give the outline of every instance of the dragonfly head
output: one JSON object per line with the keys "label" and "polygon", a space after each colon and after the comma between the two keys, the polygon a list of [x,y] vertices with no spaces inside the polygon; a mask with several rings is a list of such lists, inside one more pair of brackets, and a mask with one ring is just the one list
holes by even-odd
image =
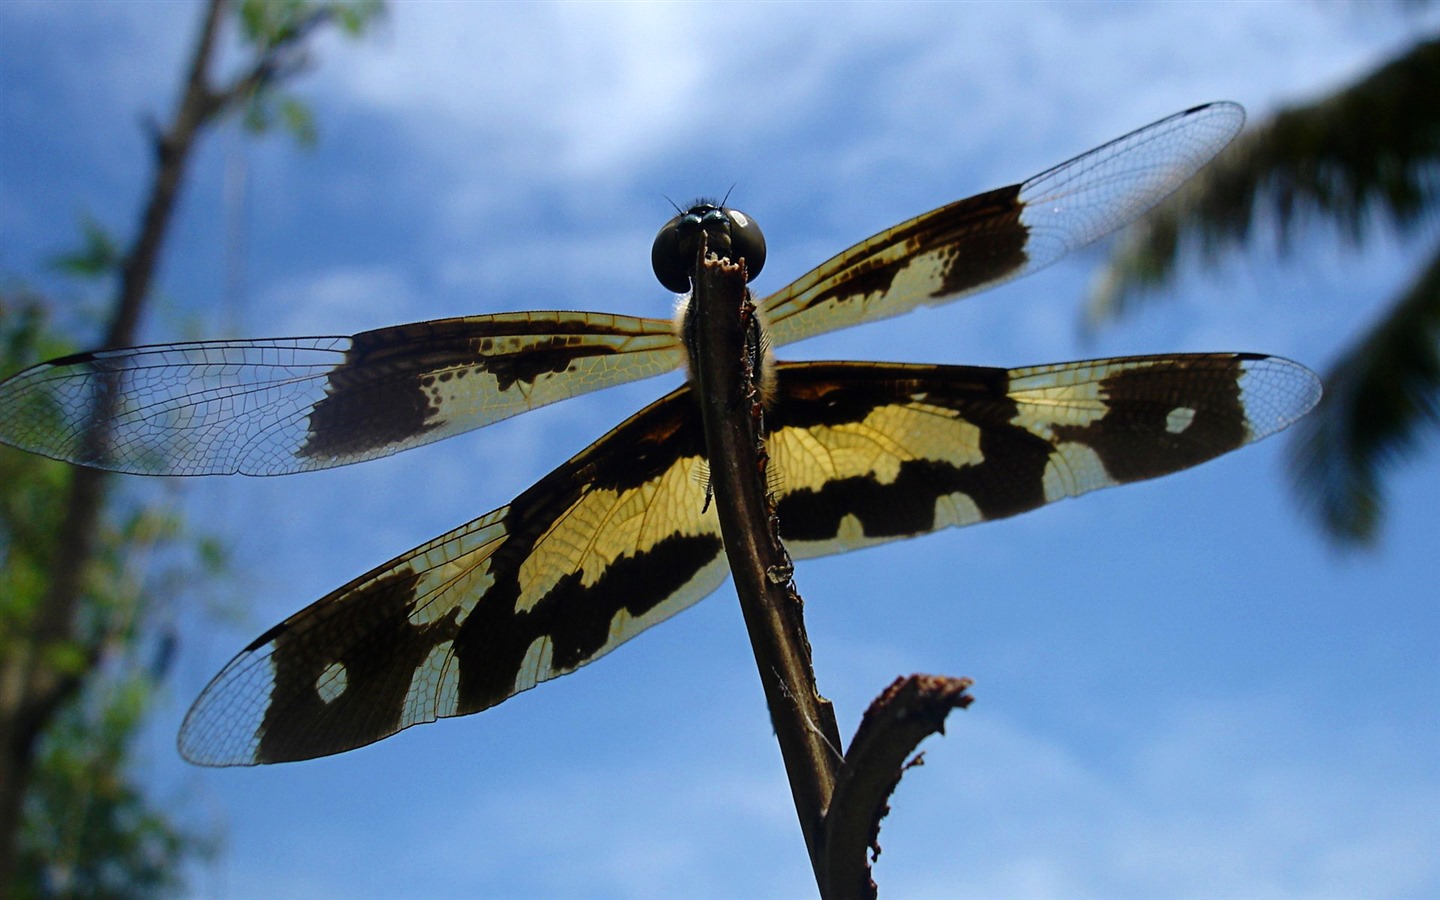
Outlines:
{"label": "dragonfly head", "polygon": [[673,217],[659,231],[652,247],[652,265],[658,279],[670,291],[681,295],[689,291],[700,236],[705,234],[708,251],[733,260],[745,259],[748,280],[752,280],[761,270],[765,261],[766,247],[764,237],[756,222],[743,212],[708,202],[698,202],[688,210]]}

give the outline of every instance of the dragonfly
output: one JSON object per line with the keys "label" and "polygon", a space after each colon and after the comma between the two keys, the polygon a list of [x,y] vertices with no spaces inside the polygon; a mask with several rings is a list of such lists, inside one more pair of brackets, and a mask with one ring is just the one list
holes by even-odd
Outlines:
{"label": "dragonfly", "polygon": [[[726,578],[726,555],[704,473],[707,453],[692,383],[688,382],[628,418],[507,504],[368,571],[281,622],[248,643],[205,688],[180,727],[179,750],[194,763],[219,766],[282,762],[340,753],[436,719],[475,713],[593,661],[715,591]],[[1319,379],[1295,362],[1252,352],[1117,357],[1019,368],[767,359],[767,441],[780,534],[793,558],[804,559],[1014,515],[1066,497],[1181,471],[1285,428],[1319,401]],[[149,475],[288,474],[361,462],[450,437],[576,395],[686,367],[683,296],[676,320],[568,311],[531,311],[441,319],[337,336],[187,342],[85,352],[34,366],[0,383],[0,441],[78,465]],[[1237,104],[1219,101],[1174,114],[1020,182],[941,206],[852,246],[754,304],[768,347],[954,300],[1040,269],[1136,218],[1190,177],[1238,133],[1245,115]],[[722,237],[754,273],[763,265],[764,240],[752,219],[720,202],[685,209],[661,230],[651,257],[662,284],[682,296],[691,286],[684,250],[699,232]]]}

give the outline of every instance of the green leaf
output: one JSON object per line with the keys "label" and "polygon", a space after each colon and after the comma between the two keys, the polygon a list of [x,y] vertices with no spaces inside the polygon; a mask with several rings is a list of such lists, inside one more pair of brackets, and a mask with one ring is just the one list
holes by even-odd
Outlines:
{"label": "green leaf", "polygon": [[98,278],[118,273],[123,261],[123,253],[118,242],[107,229],[87,214],[81,221],[82,240],[80,248],[53,258],[52,266],[63,273],[86,278]]}
{"label": "green leaf", "polygon": [[354,0],[354,2],[343,2],[332,4],[338,25],[344,33],[352,37],[359,37],[372,22],[383,15],[385,8],[383,0]]}
{"label": "green leaf", "polygon": [[307,148],[313,147],[317,139],[317,131],[312,112],[306,104],[291,96],[284,96],[278,99],[279,114],[285,128],[295,139],[300,146]]}
{"label": "green leaf", "polygon": [[[83,677],[81,690],[48,723],[41,734],[26,795],[23,828],[18,844],[18,880],[0,889],[8,897],[94,896],[99,897],[151,897],[180,891],[186,864],[213,852],[214,840],[171,818],[172,802],[154,803],[131,775],[131,746],[158,686],[151,674],[165,671],[146,659],[162,605],[179,595],[191,600],[223,567],[223,550],[212,536],[194,534],[168,503],[155,503],[155,491],[137,485],[113,492],[91,557],[85,561],[65,559],[63,565],[85,565],[85,591],[70,640],[45,645],[30,661],[50,675]],[[0,446],[0,667],[34,645],[33,630],[56,567],[56,540],[73,471],[69,466]],[[0,282],[0,378],[34,362],[73,350],[50,327],[43,300],[20,286]]]}

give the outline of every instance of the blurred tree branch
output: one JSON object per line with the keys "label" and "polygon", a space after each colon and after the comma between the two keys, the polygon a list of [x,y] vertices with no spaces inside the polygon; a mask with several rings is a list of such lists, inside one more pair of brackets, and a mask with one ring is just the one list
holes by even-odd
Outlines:
{"label": "blurred tree branch", "polygon": [[[1433,231],[1440,202],[1440,36],[1426,37],[1358,81],[1314,103],[1287,108],[1242,134],[1219,158],[1129,231],[1098,278],[1085,317],[1089,330],[1133,312],[1169,282],[1186,250],[1196,250],[1206,265],[1272,232],[1282,253],[1291,253],[1296,230],[1317,221],[1333,221],[1348,240],[1360,246],[1383,220],[1402,236]],[[1422,429],[1440,426],[1440,259],[1434,258],[1377,324],[1357,341],[1325,374],[1325,398],[1292,437],[1292,477],[1301,502],[1333,540],[1350,547],[1375,541],[1383,515],[1385,474],[1418,448]]]}
{"label": "blurred tree branch", "polygon": [[[101,348],[133,345],[197,139],[209,128],[240,110],[251,129],[264,129],[272,121],[262,113],[274,104],[295,102],[278,93],[278,86],[306,68],[305,41],[328,23],[357,35],[381,9],[377,0],[314,2],[307,0],[246,0],[235,7],[242,34],[254,53],[239,75],[224,83],[214,81],[217,39],[229,4],[222,0],[208,0],[179,101],[168,125],[150,127],[156,165],[132,242],[121,254],[98,227],[87,228],[87,247],[68,261],[73,270],[119,277]],[[22,616],[6,619],[5,656],[0,665],[0,888],[14,883],[18,828],[40,738],[67,702],[72,702],[107,651],[107,642],[86,626],[95,562],[101,545],[108,476],[96,470],[71,469],[62,504],[64,513],[53,533],[54,548],[42,600]],[[291,114],[281,118],[302,141],[309,135],[308,118]]]}

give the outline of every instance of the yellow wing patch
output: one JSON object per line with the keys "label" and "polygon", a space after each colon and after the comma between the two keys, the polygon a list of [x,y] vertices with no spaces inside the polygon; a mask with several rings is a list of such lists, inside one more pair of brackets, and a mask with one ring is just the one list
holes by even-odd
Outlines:
{"label": "yellow wing patch", "polygon": [[640,412],[504,507],[390,561],[306,608],[256,640],[216,677],[193,706],[181,730],[180,749],[189,760],[210,765],[240,765],[315,757],[370,743],[415,724],[479,711],[537,684],[584,665],[710,593],[724,580],[726,570],[715,510],[705,506],[704,485],[692,479],[699,439],[687,389],[680,389]]}

